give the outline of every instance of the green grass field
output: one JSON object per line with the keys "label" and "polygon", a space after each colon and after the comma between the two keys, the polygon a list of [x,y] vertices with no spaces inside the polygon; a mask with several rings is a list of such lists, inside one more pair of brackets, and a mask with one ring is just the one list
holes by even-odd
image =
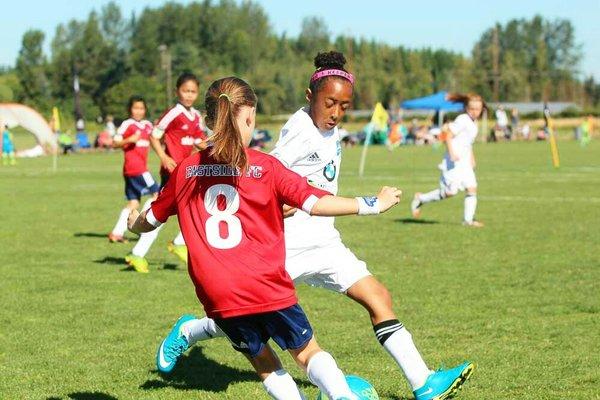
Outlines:
{"label": "green grass field", "polygon": [[[441,154],[429,148],[402,148],[391,154],[381,148],[370,148],[365,179],[357,178],[359,148],[345,150],[340,186],[342,195],[373,194],[382,184],[401,186],[405,198],[399,207],[380,217],[341,217],[337,223],[345,242],[391,290],[399,319],[409,328],[428,363],[435,368],[469,359],[477,364],[476,371],[460,395],[460,399],[600,399],[600,142],[581,149],[575,142],[560,142],[562,168],[552,170],[547,143],[478,144],[479,218],[487,224],[481,231],[461,227],[463,196],[426,207],[418,224],[409,218],[408,205],[414,192],[436,188]],[[151,274],[141,275],[126,269],[122,260],[133,244],[109,244],[106,237],[124,203],[120,152],[69,155],[58,159],[59,172],[51,172],[51,158],[20,160],[16,167],[0,167],[0,272],[0,399],[76,399],[80,400],[147,399],[268,399],[247,362],[222,339],[204,343],[188,352],[171,376],[161,377],[153,364],[156,347],[179,315],[187,311],[203,315],[186,270],[165,248],[178,229],[174,220],[167,225],[149,255]],[[412,394],[398,368],[375,340],[366,312],[344,297],[318,289],[299,287],[300,300],[314,326],[320,345],[334,354],[345,373],[361,375],[371,381],[384,399],[412,399]],[[284,353],[284,363],[311,400],[318,393]],[[152,157],[152,168],[156,177],[157,161]]]}

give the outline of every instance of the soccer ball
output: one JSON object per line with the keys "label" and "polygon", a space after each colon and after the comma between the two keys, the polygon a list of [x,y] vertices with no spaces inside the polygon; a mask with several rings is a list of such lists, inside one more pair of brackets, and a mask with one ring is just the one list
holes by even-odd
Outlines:
{"label": "soccer ball", "polygon": [[[347,375],[346,380],[352,392],[352,393],[356,395],[358,400],[379,400],[378,394],[373,386],[369,382],[362,378],[357,376]],[[320,392],[316,400],[326,400],[326,396]]]}

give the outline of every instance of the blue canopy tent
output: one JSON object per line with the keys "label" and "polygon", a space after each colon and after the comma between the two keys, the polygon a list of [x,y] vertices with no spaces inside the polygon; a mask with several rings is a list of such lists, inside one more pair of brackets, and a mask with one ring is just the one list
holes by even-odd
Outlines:
{"label": "blue canopy tent", "polygon": [[458,112],[463,110],[463,104],[459,102],[452,102],[446,99],[448,92],[443,91],[424,97],[403,101],[401,104],[401,109],[433,110],[438,112],[438,125],[442,126],[443,116],[443,112]]}

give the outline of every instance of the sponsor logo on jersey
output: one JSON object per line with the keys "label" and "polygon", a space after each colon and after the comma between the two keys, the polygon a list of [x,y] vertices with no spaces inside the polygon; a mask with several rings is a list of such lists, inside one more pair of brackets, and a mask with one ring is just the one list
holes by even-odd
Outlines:
{"label": "sponsor logo on jersey", "polygon": [[335,164],[333,160],[332,160],[325,166],[323,170],[323,174],[327,181],[332,182],[335,178],[337,169]]}
{"label": "sponsor logo on jersey", "polygon": [[150,142],[149,141],[144,139],[141,139],[136,142],[136,147],[148,147],[150,146]]}
{"label": "sponsor logo on jersey", "polygon": [[312,153],[307,159],[307,161],[311,162],[315,162],[316,163],[321,162],[321,158],[319,156],[317,152]]}
{"label": "sponsor logo on jersey", "polygon": [[195,138],[190,136],[185,136],[181,138],[180,142],[182,145],[189,146],[193,146],[195,141]]}
{"label": "sponsor logo on jersey", "polygon": [[184,130],[188,130],[189,128],[190,127],[186,124],[185,124],[181,126],[181,129]]}

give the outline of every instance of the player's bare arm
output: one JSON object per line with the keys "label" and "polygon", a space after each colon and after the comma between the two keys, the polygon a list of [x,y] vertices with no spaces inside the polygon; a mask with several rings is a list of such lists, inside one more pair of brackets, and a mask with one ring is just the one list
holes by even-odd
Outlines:
{"label": "player's bare arm", "polygon": [[329,195],[321,197],[315,204],[311,211],[311,215],[324,216],[335,216],[361,214],[374,214],[383,213],[399,203],[402,191],[395,187],[384,186],[380,191],[376,197],[366,198],[348,198]]}
{"label": "player's bare arm", "polygon": [[132,135],[127,138],[120,140],[114,140],[112,144],[113,149],[114,148],[121,148],[128,144],[137,142],[141,136],[141,134],[138,130],[136,133]]}
{"label": "player's bare arm", "polygon": [[161,165],[170,172],[174,170],[177,164],[171,157],[167,155],[162,146],[161,140],[151,135],[150,142],[152,147],[158,156],[161,162]]}

